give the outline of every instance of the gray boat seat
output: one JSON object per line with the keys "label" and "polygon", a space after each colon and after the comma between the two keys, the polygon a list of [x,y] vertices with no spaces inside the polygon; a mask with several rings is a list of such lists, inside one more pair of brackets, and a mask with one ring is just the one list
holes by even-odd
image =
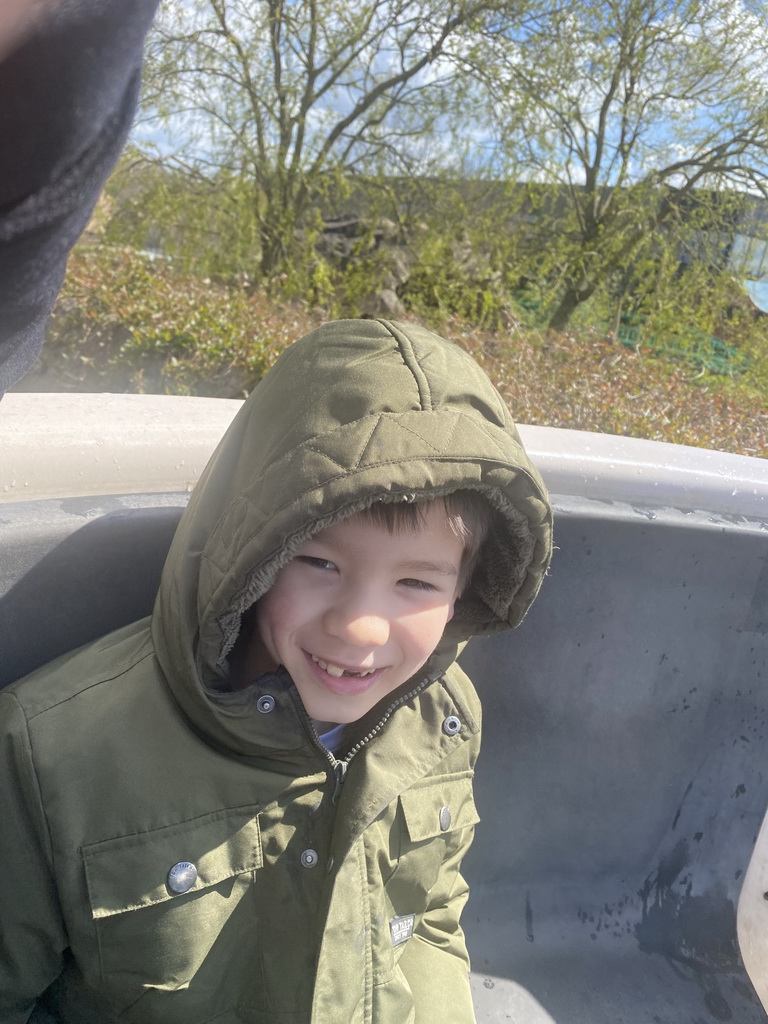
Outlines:
{"label": "gray boat seat", "polygon": [[[518,631],[470,644],[462,658],[484,702],[484,743],[475,793],[482,821],[464,868],[472,889],[464,920],[473,962],[472,982],[478,1022],[526,1024],[763,1024],[767,1019],[743,968],[736,936],[736,901],[768,800],[768,524],[763,520],[555,495],[557,550],[540,598]],[[187,494],[153,494],[11,503],[0,507],[0,686],[63,652],[150,612],[163,559]]]}

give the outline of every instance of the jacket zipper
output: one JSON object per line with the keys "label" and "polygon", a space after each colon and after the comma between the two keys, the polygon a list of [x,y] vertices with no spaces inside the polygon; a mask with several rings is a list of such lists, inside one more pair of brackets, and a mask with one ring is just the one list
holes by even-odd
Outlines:
{"label": "jacket zipper", "polygon": [[335,786],[332,801],[337,806],[341,791],[341,787],[345,779],[348,766],[346,759],[341,761],[337,761],[333,768],[335,780]]}
{"label": "jacket zipper", "polygon": [[442,672],[433,672],[422,680],[417,686],[391,703],[375,727],[352,747],[344,759],[338,760],[321,742],[310,717],[302,706],[305,722],[317,746],[323,751],[330,763],[335,783],[332,801],[334,805],[338,804],[342,786],[347,774],[349,764],[354,756],[379,733],[392,715],[398,708],[412,699],[443,674]]}

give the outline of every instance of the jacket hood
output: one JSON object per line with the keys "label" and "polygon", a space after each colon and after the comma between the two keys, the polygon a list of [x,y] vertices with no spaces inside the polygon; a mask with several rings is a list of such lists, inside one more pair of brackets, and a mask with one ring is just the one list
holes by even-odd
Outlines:
{"label": "jacket hood", "polygon": [[269,588],[277,572],[310,534],[378,500],[397,501],[435,497],[461,489],[480,490],[498,512],[498,525],[484,543],[478,564],[429,667],[443,671],[455,658],[460,640],[518,625],[537,593],[551,555],[551,507],[541,478],[529,460],[504,402],[479,366],[459,347],[416,325],[383,321],[347,320],[325,324],[287,349],[245,402],[211,458],[180,521],[164,570],[152,623],[156,653],[176,700],[198,729],[227,747],[249,753],[248,716],[211,699],[212,692],[226,686],[227,656],[238,636],[242,614]]}

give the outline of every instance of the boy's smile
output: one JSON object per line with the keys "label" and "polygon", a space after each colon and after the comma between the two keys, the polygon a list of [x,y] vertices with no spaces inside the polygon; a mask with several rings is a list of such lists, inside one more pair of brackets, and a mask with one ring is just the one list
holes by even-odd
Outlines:
{"label": "boy's smile", "polygon": [[414,675],[425,663],[437,645],[454,610],[463,544],[450,528],[441,501],[427,508],[424,526],[394,533],[355,514],[306,540],[292,561],[278,572],[275,582],[258,604],[255,641],[260,649],[252,652],[253,662],[261,672],[283,664],[296,686],[308,713],[319,724],[355,722],[380,700]]}

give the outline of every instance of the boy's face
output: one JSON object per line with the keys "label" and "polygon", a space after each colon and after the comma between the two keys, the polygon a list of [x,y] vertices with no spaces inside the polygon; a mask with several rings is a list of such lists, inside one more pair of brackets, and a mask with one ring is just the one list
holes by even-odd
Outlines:
{"label": "boy's face", "polygon": [[448,525],[441,502],[429,506],[423,527],[394,534],[356,515],[323,530],[304,542],[291,562],[278,572],[275,582],[257,605],[257,631],[263,645],[261,671],[282,664],[293,679],[308,713],[318,723],[347,723],[356,721],[384,697],[416,673],[433,652],[454,609],[463,544]]}

